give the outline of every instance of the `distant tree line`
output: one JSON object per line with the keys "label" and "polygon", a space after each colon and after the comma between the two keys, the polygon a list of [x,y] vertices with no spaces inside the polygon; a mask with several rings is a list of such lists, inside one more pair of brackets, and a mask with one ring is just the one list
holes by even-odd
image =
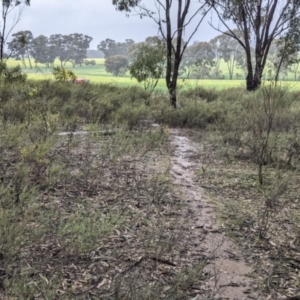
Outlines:
{"label": "distant tree line", "polygon": [[[95,60],[87,60],[88,55],[94,57],[104,54],[106,71],[116,76],[124,75],[129,70],[132,77],[136,78],[140,82],[144,81],[145,89],[151,89],[156,86],[158,79],[165,76],[166,64],[166,44],[164,40],[156,36],[146,38],[144,42],[136,42],[130,38],[121,43],[108,38],[100,42],[96,50],[88,50],[93,39],[87,35],[76,33],[68,35],[56,34],[47,37],[43,35],[36,37],[29,31],[21,31],[12,35],[11,41],[7,43],[8,56],[21,61],[23,66],[32,68],[39,63],[44,64],[48,67],[53,67],[55,58],[59,60],[62,68],[69,62],[74,66],[79,65],[93,66],[97,64]],[[179,76],[183,78],[192,79],[210,78],[219,79],[244,79],[247,75],[247,61],[244,50],[240,43],[229,35],[228,31],[215,37],[208,42],[202,41],[195,41],[192,45],[187,45],[183,54],[179,70]],[[264,75],[268,78],[285,78],[288,73],[292,73],[295,80],[299,80],[299,52],[295,51],[287,56],[283,56],[283,51],[286,47],[283,39],[275,39],[270,46],[269,54]],[[224,70],[220,70],[220,63],[223,59],[227,68],[226,76]],[[231,33],[239,36],[240,32],[234,28]],[[249,49],[254,57],[254,48]],[[151,85],[145,79],[151,78]]]}
{"label": "distant tree line", "polygon": [[[171,105],[176,108],[178,79],[183,74],[191,78],[196,77],[200,78],[211,77],[223,78],[220,68],[221,59],[226,62],[230,79],[233,79],[236,66],[245,71],[246,87],[247,91],[254,91],[261,86],[263,76],[266,74],[277,82],[281,73],[284,77],[288,72],[292,72],[295,79],[298,79],[300,40],[300,1],[290,0],[271,1],[265,0],[258,1],[254,0],[244,1],[221,0],[191,1],[154,0],[155,4],[152,8],[148,1],[140,0],[111,0],[115,8],[128,14],[133,11],[142,18],[150,18],[156,25],[164,48],[159,59],[160,46],[156,49],[155,45],[140,44],[136,46],[141,48],[133,56],[136,61],[130,61],[130,48],[136,44],[130,39],[120,43],[110,39],[100,42],[97,48],[105,54],[105,70],[117,76],[126,72],[129,66],[131,75],[139,80],[152,77],[155,83],[158,76],[164,75]],[[3,50],[6,45],[11,52],[7,55],[22,61],[24,67],[28,63],[32,69],[32,58],[35,64],[42,63],[49,67],[53,65],[55,58],[59,59],[62,68],[68,61],[72,63],[74,67],[83,63],[92,38],[86,35],[76,33],[68,35],[55,34],[48,37],[41,35],[35,38],[30,31],[22,31],[14,34],[12,40],[7,44],[7,38],[20,19],[23,7],[30,5],[30,0],[3,0],[0,27],[0,61],[3,62],[4,55]],[[195,42],[189,45],[209,11],[213,11],[217,17],[219,26],[214,25],[211,20],[210,25],[221,34],[210,42]],[[19,7],[19,12],[13,18],[9,18],[10,13]],[[7,19],[12,19],[12,25],[8,27]],[[193,2],[198,6],[192,11],[191,6]],[[191,28],[191,34],[187,34],[186,27]],[[243,77],[243,75],[236,73],[234,77]],[[94,65],[93,60],[87,65]],[[176,12],[174,19],[172,12]]]}
{"label": "distant tree line", "polygon": [[[300,20],[300,1],[290,0],[273,1],[265,0],[258,1],[254,0],[241,1],[223,0],[190,1],[154,0],[155,6],[149,5],[149,1],[139,0],[111,0],[117,10],[124,12],[128,15],[133,12],[143,18],[148,18],[156,24],[158,30],[166,45],[165,54],[166,58],[165,79],[171,105],[175,108],[177,107],[177,83],[185,54],[188,50],[188,46],[209,11],[213,11],[217,17],[217,26],[210,21],[210,25],[219,32],[231,37],[231,41],[236,41],[243,51],[246,69],[246,89],[253,92],[260,87],[267,64],[271,46],[275,40],[279,40],[277,44],[280,48],[279,58],[277,62],[274,80],[277,82],[281,68],[285,64],[289,65],[295,63],[293,56],[298,54],[300,46],[300,36],[299,32]],[[237,60],[233,56],[232,46],[230,42],[230,55],[226,58],[230,76]],[[206,58],[197,62],[203,73],[209,66],[206,59],[210,54],[206,48]],[[198,6],[191,11],[192,2]],[[186,27],[191,28],[191,34],[187,34]],[[191,52],[198,53],[195,45]]]}
{"label": "distant tree line", "polygon": [[[204,41],[196,41],[187,47],[183,55],[179,71],[179,77],[189,79],[203,79],[207,78],[220,79],[245,79],[247,75],[247,61],[244,50],[240,43],[225,32],[215,37],[208,42]],[[129,69],[131,76],[141,82],[150,77],[157,83],[157,79],[163,77],[166,65],[166,45],[162,38],[156,36],[146,38],[144,42],[137,43],[130,39],[120,42],[110,39],[101,41],[97,48],[103,52],[105,56],[105,63],[106,71],[116,76],[124,75]],[[277,76],[283,78],[287,76],[288,72],[292,73],[295,80],[299,78],[299,54],[297,51],[287,59],[282,60],[282,49],[284,46],[280,39],[275,39],[271,45],[264,75],[267,79],[271,79]],[[220,69],[221,60],[226,66],[226,71]],[[231,31],[238,36],[240,33],[236,28]],[[253,58],[254,56],[254,48],[250,48]],[[145,82],[145,86],[150,84]]]}
{"label": "distant tree line", "polygon": [[59,59],[62,68],[68,62],[72,62],[73,67],[84,64],[84,60],[87,56],[87,50],[90,46],[90,42],[92,41],[92,37],[82,34],[77,33],[66,35],[58,34],[54,34],[48,37],[41,35],[34,37],[31,31],[21,31],[12,35],[12,40],[7,45],[8,50],[8,55],[16,60],[20,60],[26,69],[27,65],[31,68],[39,63],[44,64],[48,67],[53,67],[54,59]]}

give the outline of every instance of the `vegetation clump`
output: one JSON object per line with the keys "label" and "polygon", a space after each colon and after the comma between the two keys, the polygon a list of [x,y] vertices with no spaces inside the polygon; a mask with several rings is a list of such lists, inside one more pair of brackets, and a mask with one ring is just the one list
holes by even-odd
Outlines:
{"label": "vegetation clump", "polygon": [[[207,259],[192,251],[195,238],[187,220],[192,212],[185,201],[171,185],[169,127],[191,128],[201,136],[199,183],[207,188],[210,195],[217,198],[222,211],[221,218],[233,237],[244,239],[236,232],[245,232],[252,244],[241,242],[242,247],[252,249],[258,245],[271,248],[270,252],[262,250],[250,261],[258,275],[267,276],[261,256],[267,263],[281,246],[287,259],[292,255],[287,245],[293,242],[293,250],[298,248],[299,222],[297,191],[297,182],[299,175],[299,94],[270,83],[254,93],[245,93],[241,88],[223,91],[198,89],[180,92],[176,111],[166,100],[168,95],[157,92],[150,93],[139,87],[120,88],[114,85],[72,85],[64,82],[44,81],[20,81],[10,85],[0,84],[0,120],[2,124],[0,134],[0,195],[0,257],[1,261],[0,294],[3,299],[39,297],[60,297],[64,299],[85,296],[107,299],[113,294],[124,299],[154,299],[158,294],[160,298],[191,297],[196,294],[192,287],[200,286],[205,277],[204,267]],[[274,275],[270,280],[270,288],[279,293],[283,287]],[[298,286],[297,280],[292,279],[295,269],[289,265],[291,285]],[[286,265],[276,255],[275,271]],[[157,121],[161,127],[151,126]],[[293,231],[285,231],[293,225]],[[277,224],[281,230],[276,232]]]}

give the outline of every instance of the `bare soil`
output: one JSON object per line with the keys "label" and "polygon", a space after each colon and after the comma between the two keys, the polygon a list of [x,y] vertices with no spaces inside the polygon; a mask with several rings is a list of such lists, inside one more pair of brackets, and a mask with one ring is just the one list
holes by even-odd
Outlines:
{"label": "bare soil", "polygon": [[181,130],[175,129],[171,131],[171,144],[175,147],[172,159],[172,166],[171,173],[174,180],[174,185],[178,187],[183,196],[188,202],[193,212],[192,219],[188,220],[192,223],[192,229],[199,238],[194,244],[208,259],[205,267],[205,271],[208,276],[204,284],[210,291],[210,295],[217,299],[259,299],[258,295],[250,289],[252,282],[251,274],[253,270],[246,263],[238,249],[217,222],[215,207],[205,196],[203,189],[201,189],[195,177],[195,169],[199,167],[199,162],[195,158],[201,149],[199,144],[194,143],[187,137],[182,135]]}
{"label": "bare soil", "polygon": [[[288,169],[285,165],[281,167],[275,164],[264,166],[263,171],[265,182],[262,187],[258,182],[258,167],[249,154],[242,149],[226,144],[218,137],[216,132],[185,131],[184,135],[189,137],[198,151],[189,158],[193,161],[194,179],[194,184],[202,189],[202,193],[213,208],[218,220],[216,228],[226,233],[234,243],[229,247],[229,251],[236,253],[234,249],[238,248],[238,256],[244,258],[250,268],[250,287],[247,296],[252,299],[299,299],[300,291],[300,231],[299,214],[300,208],[299,187],[300,177],[297,160],[293,163],[294,169]],[[260,238],[261,220],[267,200],[279,189],[281,184],[286,184],[287,188],[283,195],[278,198],[276,208],[268,220],[267,232],[265,238]],[[281,181],[277,180],[279,172]]]}

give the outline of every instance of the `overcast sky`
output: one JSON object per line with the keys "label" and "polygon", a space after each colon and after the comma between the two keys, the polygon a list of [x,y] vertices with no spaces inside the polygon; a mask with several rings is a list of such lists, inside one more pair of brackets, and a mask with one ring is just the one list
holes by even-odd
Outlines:
{"label": "overcast sky", "polygon": [[[116,11],[112,4],[112,0],[31,0],[31,6],[25,8],[20,21],[13,32],[17,32],[21,30],[30,30],[35,37],[42,34],[48,37],[52,34],[63,34],[80,33],[90,35],[93,39],[90,48],[95,50],[100,41],[110,38],[120,42],[126,39],[132,39],[136,42],[142,41],[149,36],[157,35],[158,31],[153,21],[147,18],[141,19],[137,16],[126,17],[125,13]],[[218,33],[209,26],[206,20],[200,27],[193,40],[204,41],[208,41]],[[145,3],[151,4],[154,0],[144,0]],[[191,8],[191,12],[196,8],[195,6]],[[191,33],[187,29],[186,34]]]}

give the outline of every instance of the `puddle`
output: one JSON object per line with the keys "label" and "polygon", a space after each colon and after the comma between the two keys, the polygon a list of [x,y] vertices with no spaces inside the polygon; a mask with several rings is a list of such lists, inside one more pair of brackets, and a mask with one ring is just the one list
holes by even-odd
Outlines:
{"label": "puddle", "polygon": [[[116,130],[111,130],[93,131],[88,131],[80,130],[78,131],[66,131],[60,132],[59,131],[58,136],[62,136],[81,135],[96,134],[107,135],[112,135],[116,133]],[[160,125],[156,123],[155,123],[151,120],[140,120],[139,125],[142,127],[147,127],[155,129],[159,127],[160,127]]]}
{"label": "puddle", "polygon": [[73,132],[62,132],[58,133],[59,136],[63,136],[76,135],[86,135],[92,133],[89,131],[75,131]]}
{"label": "puddle", "polygon": [[114,130],[104,130],[100,131],[68,131],[60,132],[59,131],[58,136],[65,136],[82,135],[97,134],[105,136],[106,135],[112,135],[116,133],[116,131]]}
{"label": "puddle", "polygon": [[205,256],[209,258],[209,262],[205,269],[209,279],[204,283],[205,287],[212,291],[215,299],[241,300],[252,299],[259,299],[258,295],[251,294],[251,279],[250,277],[252,270],[245,262],[239,253],[238,249],[228,237],[218,228],[215,210],[212,204],[205,200],[203,191],[195,181],[194,167],[198,167],[191,157],[198,153],[197,145],[184,136],[180,136],[180,131],[175,129],[171,131],[171,144],[174,146],[175,150],[172,156],[172,164],[171,173],[175,185],[180,187],[181,192],[187,200],[194,213],[194,217],[192,230],[200,237],[200,241],[196,243],[198,248]]}

